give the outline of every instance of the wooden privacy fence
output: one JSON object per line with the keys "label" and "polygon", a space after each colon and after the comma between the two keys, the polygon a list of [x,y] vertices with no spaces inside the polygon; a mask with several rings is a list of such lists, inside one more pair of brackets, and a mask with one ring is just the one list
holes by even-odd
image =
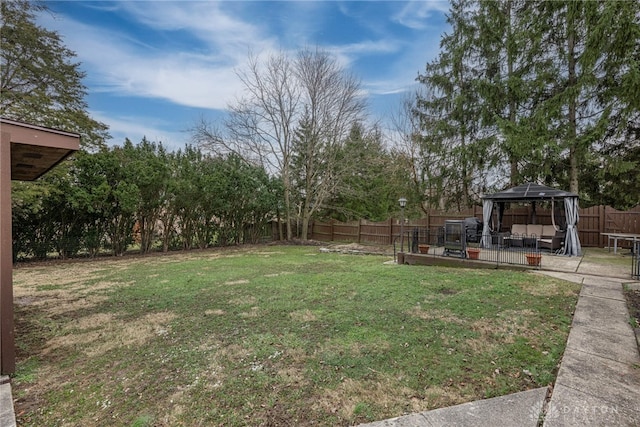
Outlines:
{"label": "wooden privacy fence", "polygon": [[[625,233],[640,234],[640,205],[628,211],[619,211],[609,206],[596,206],[579,210],[579,217],[578,230],[581,243],[583,247],[606,247],[608,238],[601,233]],[[323,241],[340,241],[386,245],[392,244],[394,238],[400,234],[401,229],[400,218],[391,218],[381,222],[373,222],[365,220],[347,222],[331,221],[313,221],[311,228],[311,239]],[[555,209],[553,219],[551,209],[540,209],[534,210],[530,207],[518,207],[504,211],[502,227],[500,231],[509,231],[512,224],[525,224],[529,223],[546,224],[555,224],[563,228],[565,224],[564,208],[561,204]],[[417,219],[409,219],[405,221],[405,231],[409,231],[416,227],[429,229],[434,232],[443,225],[446,219],[463,219],[469,217],[476,217],[482,220],[482,208],[478,206],[461,212],[448,212],[434,211],[429,213],[425,218]],[[494,221],[496,214],[494,210]]]}

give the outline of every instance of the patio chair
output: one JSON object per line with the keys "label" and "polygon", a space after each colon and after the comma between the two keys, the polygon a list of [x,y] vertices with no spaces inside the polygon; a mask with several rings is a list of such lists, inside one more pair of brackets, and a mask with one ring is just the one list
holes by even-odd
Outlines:
{"label": "patio chair", "polygon": [[527,234],[527,224],[513,224],[512,226],[510,235],[504,237],[504,241],[507,246],[515,246],[522,247],[524,242],[523,240]]}
{"label": "patio chair", "polygon": [[543,249],[547,249],[554,252],[562,248],[565,238],[565,232],[560,230],[555,230],[553,236],[549,237],[548,235],[543,235],[543,237],[538,240],[538,244],[539,248]]}

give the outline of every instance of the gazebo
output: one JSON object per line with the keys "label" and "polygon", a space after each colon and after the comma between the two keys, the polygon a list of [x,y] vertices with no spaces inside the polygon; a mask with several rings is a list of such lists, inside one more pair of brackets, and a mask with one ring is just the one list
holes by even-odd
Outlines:
{"label": "gazebo", "polygon": [[48,171],[71,154],[79,149],[80,135],[6,119],[0,117],[0,130],[1,134],[0,147],[0,374],[12,374],[15,370],[15,351],[12,272],[12,235],[11,180],[20,180],[33,181]]}
{"label": "gazebo", "polygon": [[533,183],[527,183],[493,194],[489,194],[482,196],[483,202],[483,232],[482,245],[489,248],[492,244],[490,234],[490,221],[495,205],[498,207],[498,229],[501,227],[506,202],[515,202],[534,203],[540,201],[563,201],[564,203],[566,222],[567,227],[563,254],[567,256],[581,256],[582,252],[579,238],[577,230],[577,225],[579,220],[578,207],[579,198],[577,194]]}

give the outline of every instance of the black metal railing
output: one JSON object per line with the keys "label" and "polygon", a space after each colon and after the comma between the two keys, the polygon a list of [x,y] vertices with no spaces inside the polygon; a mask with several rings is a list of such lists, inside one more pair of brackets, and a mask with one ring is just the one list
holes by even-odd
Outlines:
{"label": "black metal railing", "polygon": [[[429,246],[427,256],[442,256],[457,257],[467,260],[475,260],[498,265],[513,265],[534,266],[540,268],[544,251],[539,248],[537,236],[518,236],[518,240],[511,236],[496,233],[476,238],[475,241],[455,242],[457,246],[454,251],[451,240],[446,234],[445,227],[439,227],[435,229],[415,228],[410,231],[411,239],[410,244],[405,247],[412,253],[425,252],[421,251],[423,245]],[[471,252],[475,249],[479,250],[477,258]],[[482,242],[492,242],[483,246]]]}
{"label": "black metal railing", "polygon": [[633,247],[632,260],[632,269],[631,274],[632,278],[640,280],[640,241],[634,241]]}
{"label": "black metal railing", "polygon": [[484,254],[482,258],[497,264],[520,265],[527,265],[540,267],[542,263],[541,253],[536,236],[521,236],[520,240],[511,239],[503,235],[494,234],[483,236],[483,242],[492,242],[488,245],[481,248],[481,250]]}

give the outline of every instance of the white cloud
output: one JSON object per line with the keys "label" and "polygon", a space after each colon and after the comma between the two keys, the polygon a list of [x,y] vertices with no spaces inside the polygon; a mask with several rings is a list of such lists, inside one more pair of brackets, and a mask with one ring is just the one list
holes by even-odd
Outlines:
{"label": "white cloud", "polygon": [[[150,46],[130,35],[105,28],[93,27],[67,17],[47,22],[45,26],[57,29],[65,35],[65,43],[79,55],[88,74],[91,89],[123,95],[165,99],[180,105],[218,110],[223,109],[243,90],[242,84],[235,72],[244,65],[250,51],[262,54],[278,51],[283,38],[294,38],[296,45],[288,48],[297,49],[308,44],[307,36],[315,32],[323,18],[322,3],[286,2],[282,12],[285,29],[277,36],[268,30],[231,15],[227,10],[234,2],[163,2],[159,3],[126,1],[110,4],[110,9],[119,8],[137,26],[154,31],[183,31],[200,42],[204,48],[192,52],[168,50],[170,46]],[[413,81],[428,59],[415,48],[423,44],[419,38],[411,45],[386,37],[376,40],[364,40],[343,45],[325,45],[326,49],[335,54],[342,67],[350,68],[361,58],[371,55],[395,54],[394,62],[381,67],[397,72],[395,79],[381,77],[367,85],[375,93],[395,93]],[[416,29],[430,14],[448,9],[448,2],[436,1],[410,1],[391,19]],[[239,2],[235,9],[240,13],[251,7],[251,3]],[[415,67],[418,60],[421,67]]]}
{"label": "white cloud", "polygon": [[108,125],[112,139],[109,141],[110,145],[123,145],[125,138],[129,138],[133,144],[138,144],[145,136],[149,141],[160,142],[171,152],[184,147],[190,140],[190,136],[186,129],[182,132],[168,131],[163,128],[164,123],[153,117],[135,116],[120,117],[93,110],[91,114],[93,118]]}
{"label": "white cloud", "polygon": [[216,7],[208,11],[201,10],[203,6],[211,3],[185,3],[189,8],[178,7],[173,3],[162,3],[162,7],[150,7],[148,2],[125,2],[122,6],[144,25],[153,25],[157,28],[181,28],[200,39],[208,48],[207,52],[189,53],[147,46],[127,35],[105,28],[95,28],[67,17],[45,22],[46,27],[56,29],[65,36],[65,44],[78,53],[84,69],[88,70],[88,81],[94,90],[112,92],[122,95],[161,98],[181,105],[214,109],[224,109],[229,101],[241,90],[241,83],[235,73],[235,68],[245,61],[250,48],[261,50],[269,49],[273,43],[269,37],[262,37],[257,29],[220,13]]}
{"label": "white cloud", "polygon": [[121,6],[128,14],[140,24],[154,30],[185,31],[207,44],[211,50],[221,56],[233,59],[245,58],[247,47],[268,47],[274,42],[272,38],[257,26],[236,18],[221,8],[222,4],[231,5],[227,2],[223,3],[210,1],[202,2],[163,2],[157,7],[149,7],[148,3],[136,1],[123,1]]}
{"label": "white cloud", "polygon": [[344,54],[355,55],[363,55],[375,53],[390,53],[397,52],[399,48],[399,44],[393,40],[387,39],[375,40],[377,41],[369,40],[365,40],[357,43],[353,43],[340,46],[335,46],[331,49]]}
{"label": "white cloud", "polygon": [[412,0],[414,1],[409,1],[403,9],[392,17],[392,20],[400,24],[413,29],[425,29],[429,27],[428,23],[426,21],[435,14],[448,13],[450,5],[448,1],[438,0]]}
{"label": "white cloud", "polygon": [[[320,47],[334,54],[341,65],[363,79],[363,87],[369,95],[387,95],[390,100],[403,91],[411,90],[418,72],[438,53],[441,28],[434,28],[441,19],[430,19],[448,9],[448,2],[437,1],[385,2],[385,9],[402,9],[394,15],[380,12],[374,2],[364,8],[354,7],[354,27],[362,33],[345,43],[323,42],[337,38],[327,36],[333,29],[328,12],[335,12],[335,3],[292,1],[269,6],[278,8],[277,13],[261,18],[254,2],[161,2],[131,1],[100,3],[83,2],[84,7],[105,8],[104,13],[118,13],[119,18],[129,20],[132,31],[113,29],[107,21],[93,26],[68,16],[44,14],[40,17],[42,25],[63,35],[65,45],[77,53],[87,76],[85,83],[92,92],[105,92],[114,97],[141,97],[150,102],[159,99],[184,106],[215,110],[211,114],[218,114],[244,90],[236,71],[245,67],[249,52],[262,56],[281,51]],[[189,137],[182,133],[168,133],[162,130],[173,127],[151,117],[153,113],[142,111],[134,113],[138,117],[127,117],[124,111],[108,112],[104,111],[95,118],[109,125],[115,142],[120,143],[127,135],[134,143],[146,135],[148,139],[167,141],[180,147]],[[413,30],[410,41],[388,32],[398,23]],[[144,35],[158,36],[157,40]],[[342,2],[337,4],[345,12]]]}

